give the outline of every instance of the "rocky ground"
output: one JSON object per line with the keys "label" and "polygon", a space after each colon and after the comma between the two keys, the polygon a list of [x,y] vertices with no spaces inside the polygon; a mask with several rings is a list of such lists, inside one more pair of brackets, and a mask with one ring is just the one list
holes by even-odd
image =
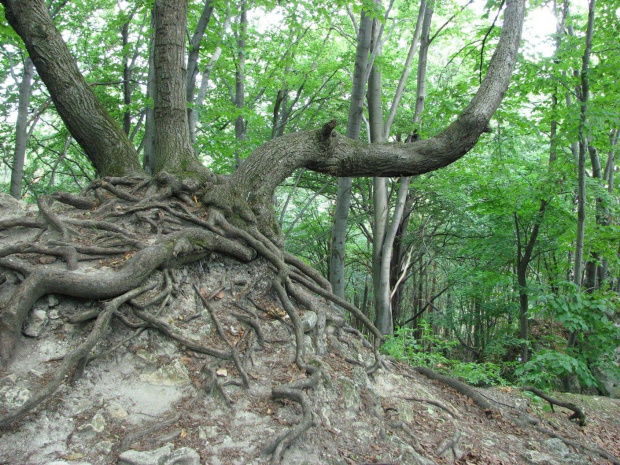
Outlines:
{"label": "rocky ground", "polygon": [[[275,397],[273,389],[310,376],[295,363],[295,339],[291,321],[272,291],[274,268],[263,258],[245,264],[215,253],[206,259],[173,271],[156,271],[149,279],[158,287],[120,307],[105,335],[93,349],[87,365],[68,378],[52,396],[21,419],[0,430],[0,464],[92,465],[261,464],[272,462],[272,445],[306,419],[313,425],[285,449],[281,463],[288,464],[525,464],[558,465],[563,464],[620,463],[620,400],[560,394],[555,396],[584,407],[588,423],[582,427],[567,419],[572,412],[561,408],[550,411],[540,399],[509,388],[475,389],[492,407],[483,409],[473,399],[402,364],[387,360],[384,366],[368,375],[376,357],[366,340],[342,324],[340,312],[316,296],[311,307],[327,313],[327,330],[318,332],[322,315],[299,306],[307,361],[320,369],[317,386],[306,390],[309,409],[302,409],[302,403]],[[48,384],[68,351],[82,342],[93,328],[93,320],[78,321],[82,315],[97,313],[101,303],[48,294],[38,300],[31,311],[12,363],[0,370],[0,417],[22,405]],[[136,319],[135,311],[167,285],[174,287],[170,297],[150,306],[151,323]],[[189,349],[194,344],[221,350],[234,346],[240,355],[238,364]],[[0,309],[20,284],[16,275],[9,273],[0,287]],[[91,269],[121,267],[124,257],[90,262]],[[22,255],[22,259],[52,267],[59,264],[33,252]],[[252,330],[253,321],[261,331]]]}
{"label": "rocky ground", "polygon": [[[159,318],[216,346],[220,345],[210,317],[190,285],[191,281],[201,282],[205,295],[224,287],[210,300],[231,342],[243,339],[245,327],[229,315],[240,311],[231,302],[252,283],[256,304],[266,311],[260,315],[266,344],[246,360],[251,386],[238,386],[235,365],[179,348],[177,344],[154,330],[131,331],[117,321],[94,353],[103,355],[90,362],[81,378],[65,385],[44,405],[2,433],[0,440],[0,463],[7,464],[193,464],[258,464],[270,462],[263,449],[280,433],[300,422],[301,410],[296,402],[273,400],[271,388],[303,376],[295,364],[291,333],[285,318],[262,284],[251,281],[265,264],[239,265],[223,257],[182,270],[175,278],[182,284],[173,305],[164,307]],[[484,411],[465,396],[406,367],[392,363],[368,377],[364,365],[371,365],[373,355],[354,334],[328,334],[329,355],[322,359],[323,374],[317,388],[308,394],[314,406],[313,426],[284,453],[283,464],[352,464],[373,463],[408,464],[454,463],[471,464],[569,464],[608,463],[592,450],[598,446],[620,456],[620,401],[608,398],[557,395],[585,407],[588,422],[583,428],[568,420],[569,411],[546,412],[545,404],[509,388],[477,389],[497,407],[497,411]],[[40,299],[32,311],[15,363],[0,374],[0,401],[5,409],[17,407],[39,388],[66,350],[82,338],[91,323],[68,324],[67,317],[83,309],[84,302],[53,296]],[[306,311],[307,330],[316,322],[315,315]],[[528,419],[530,425],[517,426],[512,418]],[[307,336],[307,351],[313,351],[313,340]],[[553,434],[576,443],[571,447]],[[536,430],[534,426],[549,430],[552,435]]]}

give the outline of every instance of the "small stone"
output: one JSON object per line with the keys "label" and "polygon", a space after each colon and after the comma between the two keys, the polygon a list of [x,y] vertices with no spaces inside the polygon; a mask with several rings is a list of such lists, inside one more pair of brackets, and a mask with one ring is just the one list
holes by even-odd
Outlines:
{"label": "small stone", "polygon": [[552,438],[544,441],[545,446],[547,446],[551,452],[555,455],[562,457],[567,457],[571,454],[570,451],[566,445],[561,439],[557,438]]}
{"label": "small stone", "polygon": [[317,323],[318,318],[316,313],[311,311],[305,311],[301,318],[302,326],[304,333],[312,331],[315,327]]}
{"label": "small stone", "polygon": [[90,423],[85,424],[78,428],[78,431],[87,435],[88,436],[93,436],[94,434],[103,432],[105,428],[106,424],[105,418],[99,413],[98,413],[93,416]]}
{"label": "small stone", "polygon": [[141,359],[147,363],[152,364],[156,364],[157,362],[157,357],[152,353],[144,349],[141,349],[136,352],[136,356]]}
{"label": "small stone", "polygon": [[10,409],[18,408],[25,404],[30,398],[31,394],[29,390],[25,388],[15,387],[7,389],[4,395],[6,407]]}
{"label": "small stone", "polygon": [[61,316],[59,310],[58,310],[54,308],[49,311],[49,316],[50,320],[56,320],[60,318]]}
{"label": "small stone", "polygon": [[140,376],[141,380],[153,385],[170,386],[180,386],[189,384],[191,381],[187,370],[183,364],[179,360],[175,360],[172,364],[165,365],[153,372],[148,374],[144,374]]}
{"label": "small stone", "polygon": [[558,465],[558,463],[554,460],[552,456],[533,450],[527,450],[522,456],[530,463],[540,465]]}
{"label": "small stone", "polygon": [[200,426],[199,429],[199,434],[198,432],[199,439],[206,440],[218,437],[219,433],[219,430],[217,426]]}
{"label": "small stone", "polygon": [[17,381],[17,376],[13,373],[12,373],[0,379],[0,386],[10,386],[14,385]]}
{"label": "small stone", "polygon": [[38,309],[32,311],[23,331],[24,335],[29,337],[36,338],[40,337],[44,330],[49,320],[46,311]]}
{"label": "small stone", "polygon": [[111,418],[120,420],[124,419],[128,417],[128,413],[123,407],[118,404],[114,403],[112,403],[106,407],[106,410],[108,414],[109,414]]}
{"label": "small stone", "polygon": [[96,447],[97,451],[105,455],[106,455],[110,454],[112,450],[113,444],[111,441],[102,441],[96,445]]}
{"label": "small stone", "polygon": [[48,297],[48,307],[51,308],[56,307],[60,302],[58,298],[53,294],[49,294]]}
{"label": "small stone", "polygon": [[200,465],[200,457],[198,453],[192,449],[187,447],[182,447],[173,452],[169,459],[165,463],[165,465]]}
{"label": "small stone", "polygon": [[166,444],[165,446],[151,451],[143,451],[129,450],[122,453],[119,458],[117,465],[163,465],[167,463],[167,459],[171,456],[174,449],[171,444]]}
{"label": "small stone", "polygon": [[39,258],[39,262],[44,265],[48,265],[53,263],[56,261],[56,257],[54,256],[44,255]]}

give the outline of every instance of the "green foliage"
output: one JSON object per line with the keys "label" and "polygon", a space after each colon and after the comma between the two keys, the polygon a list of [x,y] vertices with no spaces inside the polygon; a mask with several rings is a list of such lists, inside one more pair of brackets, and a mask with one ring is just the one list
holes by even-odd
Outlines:
{"label": "green foliage", "polygon": [[385,353],[395,358],[406,362],[414,366],[424,366],[453,377],[458,378],[469,384],[480,386],[500,385],[507,383],[501,376],[502,367],[498,364],[488,362],[480,363],[462,362],[447,356],[454,347],[458,345],[458,341],[450,341],[435,334],[430,325],[424,319],[420,323],[421,334],[418,339],[411,328],[401,327],[397,329],[394,336],[388,336],[381,349]]}
{"label": "green foliage", "polygon": [[583,387],[599,387],[592,370],[614,371],[614,355],[620,339],[620,328],[613,321],[618,318],[619,300],[617,294],[609,292],[593,293],[580,292],[570,283],[564,283],[565,293],[560,295],[552,294],[540,296],[534,314],[546,319],[559,323],[564,330],[575,335],[575,347],[560,349],[543,348],[535,353],[531,360],[516,371],[523,382],[544,388],[557,387],[560,380],[568,376],[576,376]]}
{"label": "green foliage", "polygon": [[559,389],[561,379],[572,375],[577,376],[581,385],[585,387],[593,387],[597,386],[597,382],[587,365],[582,361],[562,352],[551,350],[542,350],[534,355],[531,360],[524,364],[516,370],[516,374],[519,378],[521,383],[535,386],[544,389]]}

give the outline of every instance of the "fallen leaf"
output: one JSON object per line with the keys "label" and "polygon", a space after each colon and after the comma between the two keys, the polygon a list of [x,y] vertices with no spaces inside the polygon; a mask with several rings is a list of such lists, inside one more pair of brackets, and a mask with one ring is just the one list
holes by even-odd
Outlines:
{"label": "fallen leaf", "polygon": [[180,437],[184,439],[185,438],[186,438],[188,433],[187,432],[185,429],[182,429],[180,435]]}

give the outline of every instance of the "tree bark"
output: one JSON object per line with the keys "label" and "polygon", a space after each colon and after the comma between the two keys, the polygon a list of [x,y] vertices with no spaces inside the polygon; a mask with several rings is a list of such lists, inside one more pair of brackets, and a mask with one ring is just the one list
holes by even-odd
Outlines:
{"label": "tree bark", "polygon": [[141,175],[143,172],[139,164],[137,152],[118,124],[111,118],[85,81],[53,21],[44,0],[2,0],[7,20],[23,40],[39,75],[48,89],[59,114],[73,136],[83,149],[99,174],[103,176]]}
{"label": "tree bark", "polygon": [[[349,212],[352,181],[346,174],[339,179],[332,232],[329,277],[334,294],[341,298],[345,297],[345,247],[348,216]],[[348,116],[346,136],[356,141],[359,137],[363,112],[363,105],[366,82],[365,78],[372,31],[372,19],[362,11],[357,41],[356,60],[354,66],[354,71],[351,97]],[[285,139],[283,135],[280,140]]]}
{"label": "tree bark", "polygon": [[[582,271],[585,233],[586,201],[586,177],[585,168],[586,158],[588,151],[589,138],[586,133],[587,129],[587,116],[589,96],[589,82],[588,75],[593,33],[594,13],[596,0],[590,0],[587,31],[586,36],[586,45],[582,59],[581,78],[579,135],[578,183],[578,212],[577,233],[575,251],[574,282],[578,289],[582,283]],[[571,337],[571,346],[574,342],[574,337]]]}
{"label": "tree bark", "polygon": [[[373,228],[372,272],[375,308],[375,324],[382,334],[393,334],[393,326],[389,292],[389,281],[385,282],[385,270],[383,266],[383,252],[391,253],[391,250],[385,250],[384,241],[389,220],[388,189],[387,178],[373,177],[373,211],[374,217]],[[380,143],[385,142],[381,94],[382,88],[382,74],[379,68],[373,65],[369,75],[367,95],[370,143]],[[382,55],[382,46],[380,42],[379,31],[380,23],[376,18],[373,22],[373,38],[370,47],[377,56]]]}
{"label": "tree bark", "polygon": [[32,60],[26,56],[23,66],[24,67],[21,85],[20,83],[18,110],[16,126],[16,139],[11,178],[10,195],[17,199],[21,199],[22,195],[22,185],[26,152],[26,147],[29,136],[27,131],[28,113],[30,101],[32,79],[33,75],[34,67]]}
{"label": "tree bark", "polygon": [[156,173],[164,170],[185,177],[197,177],[206,180],[211,173],[200,163],[191,143],[187,116],[186,91],[185,39],[187,18],[187,0],[155,0],[155,32],[154,55],[155,84],[157,91],[154,110],[155,116],[155,133]]}

